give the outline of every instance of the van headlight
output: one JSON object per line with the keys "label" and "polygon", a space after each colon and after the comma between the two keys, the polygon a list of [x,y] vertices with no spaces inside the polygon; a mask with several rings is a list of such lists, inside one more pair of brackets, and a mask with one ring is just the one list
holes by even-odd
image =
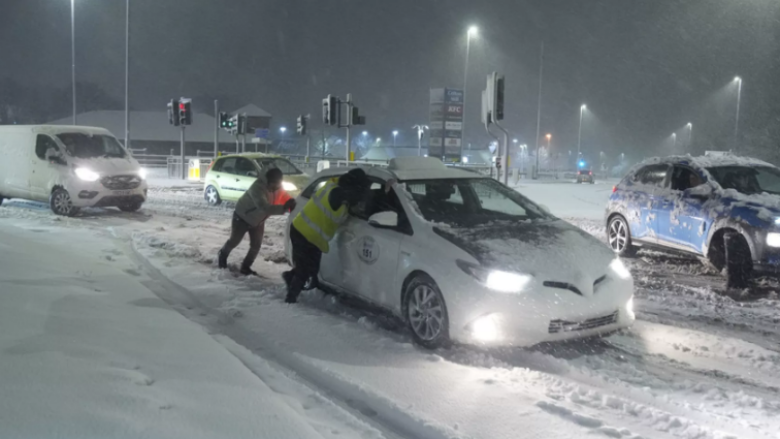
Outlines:
{"label": "van headlight", "polygon": [[456,263],[462,270],[476,279],[485,286],[495,291],[507,293],[520,293],[530,284],[533,279],[532,275],[508,272],[499,270],[493,270],[485,269],[474,264],[457,259]]}
{"label": "van headlight", "polygon": [[615,274],[621,279],[631,279],[631,273],[620,259],[616,258],[610,263],[609,267],[611,271]]}
{"label": "van headlight", "polygon": [[140,168],[138,172],[139,177],[144,180],[146,179],[148,174],[148,170],[144,168]]}
{"label": "van headlight", "polygon": [[290,182],[284,181],[282,183],[282,188],[286,191],[295,191],[298,189],[296,185]]}
{"label": "van headlight", "polygon": [[85,168],[76,168],[74,172],[78,178],[85,181],[92,182],[96,181],[100,178],[99,174],[89,169]]}

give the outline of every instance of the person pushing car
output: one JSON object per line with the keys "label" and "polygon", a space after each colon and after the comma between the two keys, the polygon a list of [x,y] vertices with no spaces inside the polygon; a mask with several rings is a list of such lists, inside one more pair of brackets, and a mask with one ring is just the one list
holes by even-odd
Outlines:
{"label": "person pushing car", "polygon": [[329,243],[333,238],[339,226],[347,220],[350,208],[365,200],[372,184],[363,169],[356,168],[343,175],[336,181],[330,180],[314,194],[293,220],[289,236],[292,245],[293,269],[282,274],[287,286],[286,303],[295,303],[308,279],[317,277],[322,254],[330,252]]}
{"label": "person pushing car", "polygon": [[283,177],[282,171],[277,168],[272,168],[266,172],[265,177],[259,177],[239,199],[236,205],[231,225],[231,235],[218,254],[218,268],[227,268],[227,260],[230,253],[239,243],[248,232],[250,240],[250,248],[240,268],[240,273],[245,275],[256,274],[251,268],[260,250],[264,234],[265,220],[272,215],[281,215],[294,209],[296,204],[295,200],[290,198],[282,205],[275,205],[276,192],[280,190]]}

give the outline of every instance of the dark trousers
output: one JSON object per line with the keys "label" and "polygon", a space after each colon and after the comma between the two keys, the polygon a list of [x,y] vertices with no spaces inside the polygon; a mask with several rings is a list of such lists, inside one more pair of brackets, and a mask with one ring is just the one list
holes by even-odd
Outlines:
{"label": "dark trousers", "polygon": [[293,226],[291,226],[290,235],[293,257],[293,268],[291,271],[290,280],[286,302],[295,302],[306,283],[309,278],[316,279],[319,270],[322,253],[320,249],[310,242]]}
{"label": "dark trousers", "polygon": [[253,227],[234,213],[231,225],[231,236],[220,250],[226,260],[230,252],[238,246],[246,234],[249,233],[250,246],[249,250],[242,264],[242,268],[250,269],[259,253],[263,239],[265,222],[263,220],[258,226]]}

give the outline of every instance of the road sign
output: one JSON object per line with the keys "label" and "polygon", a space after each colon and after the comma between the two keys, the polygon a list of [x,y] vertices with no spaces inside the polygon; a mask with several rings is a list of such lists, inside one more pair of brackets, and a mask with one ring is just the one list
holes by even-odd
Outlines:
{"label": "road sign", "polygon": [[261,129],[256,129],[255,132],[255,137],[257,138],[268,139],[270,134],[270,130],[265,128]]}

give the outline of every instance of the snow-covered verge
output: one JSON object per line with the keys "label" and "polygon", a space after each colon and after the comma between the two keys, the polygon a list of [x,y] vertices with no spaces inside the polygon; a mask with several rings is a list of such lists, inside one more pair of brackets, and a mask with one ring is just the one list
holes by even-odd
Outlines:
{"label": "snow-covered verge", "polygon": [[[86,221],[75,228],[33,209],[20,219],[0,218],[0,400],[0,436],[22,438],[78,437],[83,438],[217,438],[381,438],[380,432],[340,409],[328,400],[223,336],[212,337],[146,288],[150,281],[117,244],[106,227],[94,228]],[[15,210],[2,207],[0,217]]]}

